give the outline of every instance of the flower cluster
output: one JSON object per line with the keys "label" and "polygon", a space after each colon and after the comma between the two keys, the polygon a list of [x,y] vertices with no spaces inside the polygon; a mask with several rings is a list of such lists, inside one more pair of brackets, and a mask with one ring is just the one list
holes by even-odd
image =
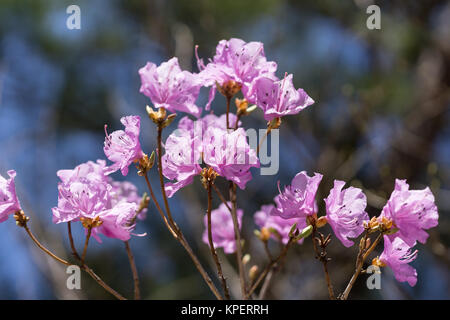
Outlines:
{"label": "flower cluster", "polygon": [[[318,221],[324,221],[330,225],[336,236],[344,246],[349,247],[355,244],[350,239],[358,238],[364,231],[380,230],[384,232],[384,250],[380,257],[375,259],[373,263],[378,266],[388,266],[392,269],[397,280],[402,282],[406,281],[413,287],[417,280],[416,270],[407,264],[416,259],[417,251],[412,251],[417,241],[424,243],[429,235],[424,231],[438,225],[438,214],[433,195],[429,188],[422,190],[409,190],[409,186],[405,180],[396,180],[395,188],[379,217],[375,217],[370,220],[366,212],[367,198],[361,189],[353,187],[344,188],[345,181],[336,180],[327,198],[324,199],[326,214],[322,219],[317,219],[318,208],[315,198],[322,176],[317,173],[311,177],[305,172],[300,172],[294,178],[290,186],[286,186],[274,199],[275,205],[264,205],[254,216],[255,223],[260,227],[272,230],[272,238],[287,243],[291,229],[294,224],[301,230],[309,224],[314,223],[316,228],[324,226]],[[276,234],[281,235],[277,239]]]}
{"label": "flower cluster", "polygon": [[75,168],[70,170],[60,170],[57,174],[61,181],[58,185],[58,206],[52,209],[53,213],[53,222],[57,223],[81,221],[86,228],[90,228],[93,236],[100,242],[99,233],[111,238],[116,238],[125,241],[130,239],[133,230],[135,226],[135,221],[138,214],[138,210],[141,200],[137,194],[135,186],[128,182],[115,182],[106,174],[109,170],[104,160],[99,160],[95,163],[91,161],[81,164]]}
{"label": "flower cluster", "polygon": [[[227,297],[226,280],[223,276],[215,248],[222,248],[226,254],[237,252],[238,263],[246,264],[251,255],[241,256],[240,234],[234,232],[242,227],[243,209],[236,209],[236,186],[243,190],[252,178],[251,168],[260,167],[257,151],[251,148],[240,118],[259,107],[268,123],[267,132],[280,125],[282,116],[297,114],[315,102],[303,89],[295,89],[292,75],[285,73],[281,80],[276,76],[277,64],[266,59],[263,43],[232,39],[219,41],[213,58],[206,65],[196,54],[199,72],[195,73],[181,70],[177,58],[172,58],[158,66],[150,62],[139,70],[141,81],[140,92],[149,97],[157,112],[147,105],[147,113],[158,129],[158,166],[165,213],[153,193],[147,173],[152,167],[155,160],[155,152],[149,157],[143,152],[140,142],[140,116],[125,116],[120,120],[125,129],[108,133],[105,125],[104,155],[112,164],[108,166],[106,160],[89,161],[69,170],[58,170],[58,205],[52,209],[54,224],[80,221],[88,234],[101,242],[99,235],[129,241],[138,221],[145,218],[149,198],[140,196],[137,187],[130,182],[113,180],[111,174],[118,171],[127,177],[131,165],[135,164],[139,175],[145,177],[153,201],[167,227],[193,258],[193,254],[171,214],[167,200],[182,188],[192,183],[198,175],[208,191],[208,212],[204,219],[205,229],[202,240],[210,246],[209,230],[213,244],[212,253]],[[370,218],[366,211],[367,199],[362,189],[350,186],[345,188],[346,182],[337,179],[324,202],[317,202],[323,176],[319,172],[311,176],[305,171],[300,171],[282,191],[278,181],[279,194],[274,197],[272,204],[264,205],[254,215],[254,222],[260,229],[255,232],[265,244],[272,267],[280,265],[273,258],[267,245],[270,238],[279,241],[286,251],[292,242],[300,243],[311,234],[317,258],[326,266],[328,260],[325,249],[330,241],[331,234],[326,237],[317,230],[328,224],[335,236],[346,247],[354,246],[354,240],[361,235],[359,259],[371,253],[380,240],[384,240],[384,252],[371,262],[378,267],[390,266],[396,279],[414,286],[417,281],[417,271],[408,264],[416,258],[418,251],[413,249],[417,242],[425,243],[428,237],[427,230],[438,225],[438,213],[434,197],[429,188],[422,190],[410,190],[406,180],[396,180],[395,188],[379,216]],[[19,226],[26,227],[26,219],[16,195],[14,180],[17,172],[10,170],[8,180],[0,175],[0,222],[4,222],[13,213]],[[218,90],[227,99],[227,113],[219,116],[212,113],[202,116],[202,109],[196,103],[201,87],[211,88],[205,110],[209,110]],[[211,212],[212,194],[216,176],[228,180],[230,195],[230,202],[214,187],[223,203]],[[167,111],[188,113],[178,123],[177,128],[162,142],[162,130],[172,122],[176,114],[167,115]],[[229,112],[230,100],[240,92],[244,99],[236,99],[237,113]],[[245,280],[244,267],[239,265],[240,278]],[[372,246],[370,235],[375,233],[379,234]],[[324,206],[324,214],[319,217],[319,206]],[[198,260],[194,258],[194,262],[204,276]],[[246,284],[243,280],[242,287],[245,295]],[[207,224],[210,213],[211,225]],[[280,258],[287,252],[282,250]],[[214,285],[206,279],[209,286]]]}
{"label": "flower cluster", "polygon": [[[164,176],[170,180],[176,180],[176,183],[167,182],[166,189],[169,198],[181,188],[193,182],[193,177],[201,173],[202,168],[199,163],[203,162],[208,166],[212,168],[221,176],[235,183],[243,190],[247,182],[251,180],[252,176],[250,169],[252,167],[259,167],[259,161],[254,150],[250,148],[245,132],[242,128],[227,131],[224,116],[218,117],[212,114],[206,116],[195,122],[186,117],[180,120],[177,130],[168,137],[165,144],[165,153],[162,158],[164,163],[163,172]],[[235,115],[229,119],[236,121]]]}

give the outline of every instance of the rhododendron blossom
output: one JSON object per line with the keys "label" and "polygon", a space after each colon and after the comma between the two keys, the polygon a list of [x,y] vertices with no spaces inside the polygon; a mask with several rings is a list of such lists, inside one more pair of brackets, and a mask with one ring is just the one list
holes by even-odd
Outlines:
{"label": "rhododendron blossom", "polygon": [[259,42],[249,42],[247,43],[240,39],[233,38],[229,40],[221,40],[217,46],[215,56],[206,66],[202,59],[197,58],[198,66],[201,72],[199,76],[202,81],[204,86],[212,87],[206,109],[209,110],[211,103],[215,96],[216,86],[217,82],[221,87],[230,81],[234,81],[241,87],[245,98],[250,101],[255,100],[249,95],[253,80],[264,75],[268,77],[275,77],[274,74],[277,68],[277,64],[271,61],[267,61],[264,51],[264,45]]}
{"label": "rhododendron blossom", "polygon": [[365,211],[367,200],[361,189],[352,187],[343,190],[345,183],[344,181],[335,180],[333,189],[330,192],[329,196],[324,200],[326,205],[326,217],[328,222],[331,226],[337,238],[347,247],[353,246],[353,241],[349,240],[349,238],[357,238],[364,230],[364,222],[369,220],[368,214]]}
{"label": "rhododendron blossom", "polygon": [[314,102],[303,89],[296,90],[292,82],[293,76],[290,74],[281,80],[265,77],[261,77],[256,80],[252,88],[252,89],[256,98],[255,102],[264,112],[264,118],[268,121],[287,115],[295,115],[307,107],[313,104]]}
{"label": "rhododendron blossom", "polygon": [[113,187],[111,178],[106,175],[108,171],[105,161],[99,160],[95,163],[90,161],[82,164],[71,170],[60,170],[57,174],[61,181],[58,185],[59,196],[58,199],[58,206],[52,209],[53,215],[53,223],[59,223],[77,221],[81,219],[97,219],[101,222],[100,226],[92,228],[92,235],[100,242],[99,233],[112,238],[117,238],[125,241],[129,239],[134,228],[138,205],[134,195],[127,194],[126,190],[122,190],[117,184]]}
{"label": "rhododendron blossom", "polygon": [[[282,244],[287,244],[289,240],[289,234],[293,225],[296,224],[297,228],[300,230],[304,229],[307,226],[305,218],[299,218],[285,219],[279,216],[272,215],[272,211],[275,210],[275,206],[273,204],[261,206],[261,209],[254,214],[254,220],[257,225],[262,228],[275,229],[278,234],[281,238]],[[272,233],[271,237],[276,240],[279,240],[277,236]],[[298,242],[302,244],[303,239]]]}
{"label": "rhododendron blossom", "polygon": [[438,225],[438,213],[433,194],[428,187],[422,190],[409,190],[409,186],[405,180],[396,179],[395,188],[381,213],[380,217],[385,217],[393,221],[395,227],[398,228],[398,232],[390,237],[400,237],[407,245],[412,246],[418,241],[424,244],[429,236],[426,230]]}
{"label": "rhododendron blossom", "polygon": [[280,194],[275,197],[274,200],[276,204],[276,209],[272,211],[274,215],[277,215],[285,219],[298,218],[304,218],[317,212],[317,206],[315,198],[319,185],[322,179],[322,175],[316,172],[313,177],[308,176],[306,172],[302,171],[295,176],[289,186],[286,186],[283,192],[280,189]]}
{"label": "rhododendron blossom", "polygon": [[110,134],[107,133],[105,128],[106,137],[104,145],[104,152],[107,158],[114,163],[110,168],[110,171],[113,172],[120,169],[125,177],[128,173],[128,168],[132,163],[141,159],[144,155],[139,142],[140,124],[140,116],[128,116],[121,118],[120,122],[125,126],[125,130],[117,130]]}
{"label": "rhododendron blossom", "polygon": [[247,137],[244,130],[240,128],[231,132],[218,128],[210,128],[205,134],[203,141],[203,145],[204,159],[205,163],[212,167],[218,174],[235,183],[239,188],[244,189],[247,182],[253,178],[250,172],[250,167],[259,167],[259,161],[254,150],[250,148],[247,141]]}
{"label": "rhododendron blossom", "polygon": [[[231,215],[229,210],[223,202],[217,209],[211,211],[211,227],[213,243],[215,248],[222,248],[226,254],[230,254],[236,252],[236,245],[234,227]],[[207,215],[205,215],[204,220],[205,230],[202,238],[203,242],[209,245],[208,234],[207,230],[208,226],[208,222]],[[237,215],[239,227],[240,229],[242,224],[243,209],[237,209]],[[231,208],[231,204],[229,201],[228,204]]]}
{"label": "rhododendron blossom", "polygon": [[413,251],[412,248],[415,244],[412,246],[410,246],[403,241],[400,237],[396,237],[392,240],[389,236],[384,236],[384,250],[379,259],[382,263],[390,267],[392,270],[396,279],[400,282],[407,282],[411,286],[415,286],[417,279],[417,270],[408,264],[416,259],[418,251],[417,250]]}
{"label": "rhododendron blossom", "polygon": [[7,220],[9,215],[21,210],[21,207],[18,199],[16,193],[14,180],[16,176],[16,173],[13,169],[7,172],[9,179],[7,179],[0,175],[0,222],[3,222]]}
{"label": "rhododendron blossom", "polygon": [[[202,162],[211,167],[220,175],[231,181],[235,182],[243,190],[246,184],[252,177],[250,170],[251,167],[259,167],[259,161],[254,150],[249,146],[245,132],[241,127],[236,130],[227,130],[224,116],[218,117],[211,114],[204,117],[195,122],[187,118],[181,119],[177,130],[168,137],[165,144],[166,153],[163,155],[162,160],[164,164],[163,173],[165,177],[176,182],[166,184],[166,190],[168,197],[172,197],[174,193],[183,187],[192,183],[194,176],[198,175],[202,169],[200,165]],[[229,117],[236,122],[236,117]]]}
{"label": "rhododendron blossom", "polygon": [[195,104],[201,87],[200,79],[196,75],[186,71],[182,71],[179,66],[178,59],[175,57],[167,61],[162,63],[158,68],[154,63],[148,62],[139,72],[141,79],[141,85],[140,92],[149,97],[156,108],[164,108],[171,112],[175,112],[179,111],[189,113],[199,118],[202,110]]}
{"label": "rhododendron blossom", "polygon": [[[118,203],[124,201],[130,203],[134,203],[138,206],[140,205],[143,199],[138,193],[138,189],[133,183],[126,181],[114,181],[110,176],[108,180],[112,187],[110,194],[111,207]],[[141,220],[145,219],[148,208],[142,208],[137,217]]]}

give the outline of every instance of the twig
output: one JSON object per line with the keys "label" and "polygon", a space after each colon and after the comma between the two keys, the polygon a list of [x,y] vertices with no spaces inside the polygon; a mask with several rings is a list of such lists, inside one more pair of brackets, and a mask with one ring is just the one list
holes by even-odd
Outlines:
{"label": "twig", "polygon": [[[23,226],[29,236],[38,247],[44,252],[57,261],[67,266],[73,265],[72,264],[61,258],[57,256],[42,245],[33,234],[25,222]],[[126,300],[126,299],[110,287],[99,277],[86,265],[79,267],[85,271],[98,283],[107,291],[113,295],[118,299],[122,300]]]}
{"label": "twig", "polygon": [[222,202],[227,208],[231,213],[232,209],[229,205],[228,203],[225,199],[223,195],[214,183],[212,183],[212,187],[219,197]]}
{"label": "twig", "polygon": [[72,251],[73,256],[78,260],[81,260],[81,258],[78,253],[74,244],[74,242],[71,229],[71,222],[70,220],[67,224],[68,228],[68,235],[70,244]]}
{"label": "twig", "polygon": [[85,243],[81,259],[81,265],[84,265],[86,255],[89,241],[91,236],[92,230],[92,226],[88,227],[88,232],[86,236]]}
{"label": "twig", "polygon": [[36,245],[43,251],[51,257],[57,261],[65,265],[69,266],[72,264],[57,256],[53,253],[44,247],[36,238],[28,227],[26,223],[24,225],[24,229],[25,229],[27,233]]}
{"label": "twig", "polygon": [[133,254],[132,252],[128,241],[124,241],[125,246],[130,264],[131,270],[132,270],[134,285],[134,299],[136,300],[140,300],[140,292],[139,279],[137,270]]}
{"label": "twig", "polygon": [[232,204],[232,208],[231,213],[234,229],[236,245],[236,256],[239,273],[241,289],[242,296],[244,300],[248,298],[246,283],[246,279],[245,272],[242,260],[242,248],[239,224],[237,216],[237,209],[236,190],[236,186],[234,182],[230,182],[229,192],[230,194],[230,199]]}
{"label": "twig", "polygon": [[280,262],[282,262],[287,253],[290,246],[293,242],[291,237],[284,247],[279,256],[274,260],[269,263],[264,270],[253,284],[250,289],[247,293],[247,297],[250,297],[253,293],[258,287],[261,282],[271,270],[275,270]]}
{"label": "twig", "polygon": [[144,177],[145,179],[152,199],[160,215],[169,231],[171,232],[175,239],[179,238],[178,237],[169,224],[166,217],[159,204],[155,196],[151,185],[148,176],[146,172],[144,175]]}
{"label": "twig", "polygon": [[[368,249],[364,251],[364,248],[360,249],[357,259],[355,272],[354,273],[347,286],[344,292],[340,295],[340,299],[343,300],[347,300],[349,294],[360,273],[361,273],[362,268],[365,261],[370,254],[376,247],[381,240],[384,234],[380,233],[377,237],[375,241],[373,243]],[[364,236],[364,243],[366,242],[365,241],[368,237],[368,232],[366,232]]]}
{"label": "twig", "polygon": [[[316,258],[322,262],[323,266],[324,272],[328,290],[329,296],[331,300],[335,300],[335,298],[332,284],[330,278],[327,266],[327,264],[329,260],[327,257],[326,247],[329,242],[330,235],[328,235],[326,239],[324,239],[323,234],[319,233],[321,239],[316,238],[317,231],[317,227],[313,224],[312,238],[314,250],[316,254]],[[317,243],[318,241],[321,247],[321,251],[319,251],[316,241]]]}
{"label": "twig", "polygon": [[270,126],[268,126],[264,135],[259,144],[257,148],[256,154],[259,155],[260,149],[265,140],[268,136],[270,133],[272,129]]}
{"label": "twig", "polygon": [[223,299],[220,293],[203,267],[182,233],[181,229],[177,226],[172,217],[166,194],[162,172],[162,127],[160,123],[158,127],[157,146],[158,168],[161,191],[162,192],[168,218],[168,222],[152,191],[150,183],[146,174],[145,175],[147,184],[149,188],[150,193],[155,204],[167,227],[174,237],[185,249],[192,260],[195,266],[217,299],[221,300]]}
{"label": "twig", "polygon": [[212,201],[211,182],[208,182],[207,186],[208,198],[207,216],[208,238],[209,244],[211,252],[212,255],[217,268],[218,276],[221,282],[223,289],[225,297],[225,299],[229,300],[230,298],[226,280],[223,274],[222,269],[219,258],[218,258],[216,250],[214,246],[212,235],[211,216],[212,205]]}
{"label": "twig", "polygon": [[230,129],[229,123],[229,119],[230,105],[231,98],[230,96],[226,96],[226,128],[229,129]]}

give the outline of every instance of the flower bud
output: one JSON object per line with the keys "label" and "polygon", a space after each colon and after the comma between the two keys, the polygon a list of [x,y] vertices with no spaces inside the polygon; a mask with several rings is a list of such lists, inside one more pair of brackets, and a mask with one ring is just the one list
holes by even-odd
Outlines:
{"label": "flower bud", "polygon": [[260,238],[261,240],[265,242],[269,240],[271,235],[271,233],[268,228],[264,227],[261,229]]}
{"label": "flower bud", "polygon": [[251,258],[250,254],[245,254],[243,258],[242,257],[242,262],[244,266],[249,262]]}
{"label": "flower bud", "polygon": [[319,228],[320,228],[326,225],[327,223],[327,218],[325,216],[321,216],[323,217],[318,218],[316,222],[316,227]]}
{"label": "flower bud", "polygon": [[308,226],[302,230],[299,236],[297,237],[300,239],[308,237],[310,234],[311,236],[312,230],[313,232],[313,227],[310,225]]}
{"label": "flower bud", "polygon": [[252,282],[257,277],[259,269],[257,265],[254,265],[250,268],[249,273],[249,278]]}

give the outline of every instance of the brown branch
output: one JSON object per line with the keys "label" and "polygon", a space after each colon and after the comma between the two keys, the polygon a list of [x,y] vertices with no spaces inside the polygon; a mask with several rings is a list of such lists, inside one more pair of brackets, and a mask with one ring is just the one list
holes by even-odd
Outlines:
{"label": "brown branch", "polygon": [[208,274],[204,269],[199,260],[188,243],[183,234],[174,221],[171,214],[164,185],[164,182],[162,172],[162,125],[158,124],[157,148],[158,166],[159,177],[161,189],[168,217],[168,222],[152,191],[150,183],[148,179],[147,174],[144,175],[152,198],[165,223],[167,227],[174,237],[185,249],[192,260],[195,266],[217,299],[221,300],[223,299],[220,293],[212,281]]}
{"label": "brown branch", "polygon": [[84,265],[85,259],[87,252],[88,245],[91,235],[92,231],[92,227],[88,227],[88,232],[86,236],[85,243],[83,251],[81,258],[81,265]]}
{"label": "brown branch", "polygon": [[251,296],[253,293],[258,287],[262,280],[264,280],[270,271],[275,271],[278,267],[281,262],[283,262],[284,258],[286,255],[290,246],[293,242],[293,238],[290,238],[286,245],[285,245],[277,258],[269,263],[264,270],[253,284],[250,289],[247,293],[247,298]]}
{"label": "brown branch", "polygon": [[[355,271],[350,280],[344,292],[340,295],[340,299],[343,300],[347,300],[350,292],[353,286],[362,270],[363,265],[365,261],[370,254],[376,247],[381,240],[384,234],[380,233],[377,237],[376,239],[370,247],[366,251],[365,248],[360,247],[360,251],[359,251],[356,263],[356,267]],[[368,237],[368,233],[366,230],[366,232],[363,239],[365,244]]]}
{"label": "brown branch", "polygon": [[[44,252],[57,261],[67,266],[73,265],[72,264],[61,258],[57,256],[53,253],[44,247],[36,238],[28,227],[26,221],[23,226],[29,236],[38,247]],[[107,291],[113,295],[118,299],[122,300],[126,300],[126,299],[109,286],[99,277],[86,265],[79,267],[85,271],[100,285]],[[73,239],[70,231],[70,237],[73,244]],[[79,257],[77,253],[76,256]],[[73,248],[74,250],[74,245]],[[75,252],[76,254],[76,249]],[[69,229],[70,230],[70,226]]]}
{"label": "brown branch", "polygon": [[133,276],[134,286],[134,299],[136,300],[140,300],[140,290],[138,273],[135,262],[134,257],[132,252],[128,241],[124,241],[125,246],[127,253],[129,261]]}
{"label": "brown branch", "polygon": [[230,199],[232,204],[232,208],[231,213],[234,229],[236,245],[236,256],[239,273],[240,283],[242,296],[244,300],[248,298],[246,283],[246,279],[245,272],[242,260],[242,248],[239,224],[237,216],[237,210],[236,189],[236,185],[234,182],[230,182],[229,192],[230,194]]}
{"label": "brown branch", "polygon": [[[324,272],[328,290],[330,300],[335,300],[335,298],[332,284],[330,278],[327,265],[329,260],[327,257],[326,247],[329,241],[330,234],[325,240],[323,234],[319,233],[320,239],[316,237],[317,231],[317,227],[313,224],[312,238],[314,250],[316,254],[316,259],[318,259],[323,265]],[[321,248],[320,252],[318,248],[316,242],[318,242]]]}
{"label": "brown branch", "polygon": [[216,250],[214,246],[212,235],[211,216],[212,205],[212,201],[211,182],[208,182],[207,187],[208,196],[207,219],[207,225],[208,239],[211,252],[211,256],[212,255],[217,268],[218,276],[221,282],[224,291],[225,299],[229,300],[230,298],[226,280],[223,274],[222,269],[219,258],[218,258]]}
{"label": "brown branch", "polygon": [[219,197],[222,202],[227,208],[230,212],[232,212],[232,208],[230,207],[228,203],[225,199],[223,195],[214,183],[212,183],[212,187]]}
{"label": "brown branch", "polygon": [[151,185],[148,176],[146,172],[144,175],[144,177],[145,179],[152,199],[164,223],[176,240],[178,237],[169,224],[166,217],[159,204],[155,196]]}

